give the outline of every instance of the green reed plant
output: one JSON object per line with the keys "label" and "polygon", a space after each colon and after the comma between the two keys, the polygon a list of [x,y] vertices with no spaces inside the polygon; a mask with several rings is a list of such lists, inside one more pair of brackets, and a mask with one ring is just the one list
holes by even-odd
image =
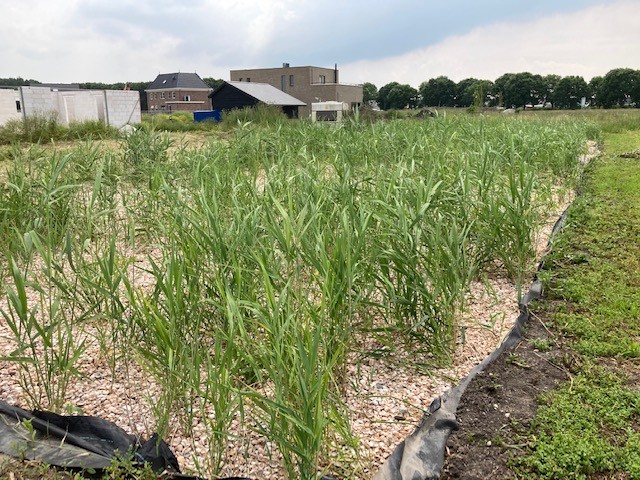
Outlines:
{"label": "green reed plant", "polygon": [[209,447],[208,470],[212,475],[219,475],[223,463],[226,457],[229,426],[237,414],[244,415],[241,388],[244,368],[242,367],[244,354],[242,347],[248,339],[244,330],[244,316],[238,303],[228,285],[218,283],[221,301],[216,303],[224,319],[214,331],[208,330],[211,339],[207,350],[205,375],[202,382],[194,386],[203,400],[200,415],[207,424],[208,443]]}
{"label": "green reed plant", "polygon": [[11,269],[12,286],[7,286],[7,309],[0,310],[11,332],[17,347],[5,360],[17,362],[19,366],[19,382],[31,407],[60,412],[65,402],[69,383],[72,377],[79,375],[76,365],[87,345],[85,336],[75,323],[76,318],[73,286],[65,281],[65,265],[35,231],[25,233],[23,246],[30,259],[37,255],[43,266],[42,276],[31,272],[28,265],[21,269],[12,258]]}
{"label": "green reed plant", "polygon": [[[506,269],[522,284],[529,270],[533,234],[539,224],[540,207],[547,201],[551,183],[568,185],[578,173],[576,160],[587,129],[574,121],[550,124],[528,117],[513,119],[442,115],[424,122],[398,120],[369,124],[356,119],[332,128],[307,122],[235,120],[230,132],[199,147],[173,146],[169,138],[145,126],[122,140],[119,154],[84,145],[65,154],[50,154],[40,146],[24,152],[16,148],[6,186],[0,193],[0,228],[9,234],[4,249],[20,268],[29,256],[19,250],[22,233],[35,229],[67,274],[51,293],[60,297],[60,308],[73,308],[79,322],[92,322],[104,355],[113,367],[130,353],[161,386],[159,398],[150,398],[160,431],[166,432],[175,417],[187,431],[198,417],[205,421],[211,450],[203,471],[217,476],[225,456],[229,425],[235,416],[245,418],[281,452],[289,478],[315,478],[327,463],[327,438],[352,445],[344,394],[349,353],[371,343],[371,336],[390,348],[410,348],[422,363],[448,359],[456,332],[456,320],[471,278]],[[136,279],[141,251],[148,262],[152,286],[142,287]]]}
{"label": "green reed plant", "polygon": [[71,266],[77,281],[76,294],[81,300],[91,321],[96,325],[95,337],[100,347],[101,353],[108,365],[114,380],[116,376],[116,370],[119,362],[128,358],[129,346],[129,340],[132,329],[127,317],[128,307],[125,295],[126,271],[132,261],[123,257],[117,250],[115,237],[111,237],[105,246],[100,246],[93,255],[87,256],[87,250],[83,251],[84,255],[76,255],[76,260]]}
{"label": "green reed plant", "polygon": [[168,150],[172,143],[170,137],[153,129],[145,125],[140,125],[139,127],[124,137],[121,143],[121,148],[124,162],[129,165],[139,168],[166,162],[168,158]]}
{"label": "green reed plant", "polygon": [[201,312],[199,308],[200,300],[200,288],[196,278],[191,277],[178,255],[169,253],[161,265],[150,259],[151,268],[155,281],[155,288],[151,297],[139,291],[135,295],[129,284],[133,306],[132,317],[139,333],[137,352],[147,370],[162,386],[160,397],[152,399],[152,409],[156,418],[157,428],[161,436],[167,432],[171,417],[171,412],[175,410],[179,413],[184,427],[190,432],[194,411],[194,401],[197,391],[196,387],[201,381],[201,369],[205,360],[203,347],[200,341]]}
{"label": "green reed plant", "polygon": [[326,429],[330,422],[335,422],[335,426],[344,425],[345,421],[331,414],[330,403],[338,398],[332,395],[332,374],[334,363],[342,354],[335,346],[332,352],[324,351],[326,335],[321,323],[312,322],[310,318],[301,316],[296,306],[300,299],[296,299],[292,281],[284,282],[279,281],[277,272],[271,271],[263,264],[264,305],[255,304],[246,306],[265,333],[265,342],[257,346],[263,369],[274,387],[268,394],[248,392],[249,399],[263,412],[258,430],[276,443],[283,457],[288,478],[316,478],[318,474],[318,460],[326,434]]}
{"label": "green reed plant", "polygon": [[238,125],[250,123],[268,126],[277,126],[287,121],[287,117],[279,106],[273,105],[259,104],[253,107],[247,107],[240,109],[235,109],[223,112],[222,127],[225,130],[230,130]]}
{"label": "green reed plant", "polygon": [[73,122],[68,127],[59,123],[56,113],[28,116],[23,119],[9,121],[0,127],[0,145],[6,145],[18,143],[38,143],[43,144],[63,140],[94,140],[112,138],[116,138],[120,135],[117,129],[107,125],[101,121],[91,121]]}
{"label": "green reed plant", "polygon": [[117,128],[106,124],[104,121],[98,120],[86,120],[88,121],[76,122],[71,122],[64,133],[64,138],[68,140],[98,140],[119,138],[120,134]]}

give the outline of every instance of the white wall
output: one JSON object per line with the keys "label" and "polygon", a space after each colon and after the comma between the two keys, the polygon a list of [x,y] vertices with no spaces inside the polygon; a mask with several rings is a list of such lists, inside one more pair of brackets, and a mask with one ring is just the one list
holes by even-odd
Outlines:
{"label": "white wall", "polygon": [[[141,123],[140,99],[139,92],[134,90],[125,91],[107,90],[51,91],[50,87],[21,87],[17,97],[22,96],[23,102],[22,108],[25,116],[46,115],[55,115],[61,124],[66,125],[75,121],[99,120],[117,128],[121,127],[128,123]],[[0,107],[0,125],[4,123],[2,115],[2,107]],[[15,98],[12,103],[15,111]],[[16,91],[11,90],[15,95]]]}
{"label": "white wall", "polygon": [[21,97],[23,101],[22,107],[25,115],[27,116],[42,115],[46,116],[51,115],[57,115],[58,109],[58,104],[56,94],[48,87],[20,87]]}
{"label": "white wall", "polygon": [[108,121],[110,125],[119,128],[129,123],[134,124],[141,122],[141,115],[140,96],[138,91],[132,90],[127,91],[109,90],[104,91],[106,100]]}
{"label": "white wall", "polygon": [[2,125],[8,121],[13,120],[20,120],[22,117],[22,113],[17,108],[16,101],[20,101],[19,91],[12,89],[0,89],[0,125]]}
{"label": "white wall", "polygon": [[85,90],[87,91],[65,91],[57,92],[58,108],[58,116],[59,122],[65,125],[74,122],[78,122],[92,120],[97,120],[106,121],[105,114],[105,98],[102,91]]}

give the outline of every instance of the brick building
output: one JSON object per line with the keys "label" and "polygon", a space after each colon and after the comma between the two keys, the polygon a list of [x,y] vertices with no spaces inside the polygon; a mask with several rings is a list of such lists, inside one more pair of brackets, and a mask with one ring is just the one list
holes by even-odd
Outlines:
{"label": "brick building", "polygon": [[339,83],[339,68],[328,68],[309,66],[292,67],[285,63],[281,68],[270,68],[235,70],[230,70],[230,80],[234,82],[252,82],[267,83],[304,102],[307,106],[301,106],[299,112],[301,118],[310,116],[311,111],[311,104],[315,102],[331,101],[346,102],[353,108],[362,104],[363,98],[363,90],[361,85]]}
{"label": "brick building", "polygon": [[212,89],[195,73],[188,73],[179,72],[175,73],[160,74],[146,90],[148,110],[153,113],[160,112],[185,111],[208,110],[212,107],[208,96]]}

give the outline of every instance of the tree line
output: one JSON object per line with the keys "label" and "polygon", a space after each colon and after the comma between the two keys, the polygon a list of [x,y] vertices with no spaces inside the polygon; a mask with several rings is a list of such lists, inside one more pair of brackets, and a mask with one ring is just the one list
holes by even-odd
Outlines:
{"label": "tree line", "polygon": [[582,76],[539,75],[526,72],[504,74],[494,81],[468,78],[457,83],[445,76],[440,76],[421,83],[418,90],[407,84],[391,82],[378,89],[374,84],[368,82],[363,84],[364,104],[371,104],[374,100],[382,110],[427,107],[492,107],[519,108],[529,106],[550,106],[561,109],[576,109],[585,104],[595,107],[609,108],[620,107],[640,107],[640,71],[629,68],[618,68],[610,71],[605,76],[595,76],[587,83]]}
{"label": "tree line", "polygon": [[[504,74],[494,81],[471,78],[464,79],[457,83],[445,76],[440,76],[421,83],[418,90],[407,84],[391,82],[378,89],[373,83],[365,82],[363,86],[363,103],[368,104],[375,101],[382,110],[427,107],[489,107],[502,106],[506,108],[542,105],[551,105],[555,108],[564,109],[580,108],[583,97],[590,106],[606,108],[623,107],[640,107],[640,71],[629,68],[618,68],[609,71],[606,75],[593,77],[588,83],[580,76],[539,75],[526,72]],[[91,82],[79,83],[81,89],[111,89],[120,90],[125,88],[140,91],[141,107],[143,111],[148,110],[145,90],[153,81],[145,82],[125,82],[109,83]],[[0,86],[26,86],[40,84],[38,80],[17,78],[0,78]],[[216,89],[224,80],[205,76],[202,80],[211,88]]]}
{"label": "tree line", "polygon": [[[81,89],[112,90],[122,90],[126,89],[139,91],[140,95],[141,108],[142,112],[148,110],[147,99],[145,89],[149,87],[153,81],[145,82],[119,82],[113,83],[91,82],[86,82],[78,84]],[[21,77],[11,77],[9,78],[0,78],[0,86],[8,86],[12,87],[23,86],[37,86],[43,82],[31,79],[25,79]],[[209,77],[201,78],[210,88],[215,89],[225,80]]]}

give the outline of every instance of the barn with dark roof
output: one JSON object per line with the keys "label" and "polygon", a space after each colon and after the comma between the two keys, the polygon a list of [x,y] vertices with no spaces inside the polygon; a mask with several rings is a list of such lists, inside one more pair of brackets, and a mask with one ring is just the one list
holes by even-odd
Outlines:
{"label": "barn with dark roof", "polygon": [[209,95],[212,103],[212,108],[216,110],[227,110],[238,109],[248,107],[253,107],[258,104],[276,105],[282,108],[283,112],[290,118],[297,118],[299,107],[305,106],[305,103],[285,93],[269,84],[250,82],[224,82]]}

